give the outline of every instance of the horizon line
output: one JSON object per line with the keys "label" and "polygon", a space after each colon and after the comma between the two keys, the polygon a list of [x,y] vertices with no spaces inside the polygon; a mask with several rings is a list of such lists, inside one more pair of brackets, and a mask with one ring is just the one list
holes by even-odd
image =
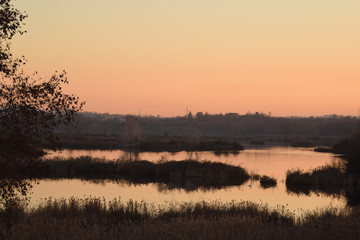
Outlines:
{"label": "horizon line", "polygon": [[[238,112],[227,112],[225,113],[221,112],[217,113],[203,112],[199,111],[205,115],[206,113],[210,115],[219,115],[234,114],[238,114],[239,116],[254,115],[260,115],[270,117],[291,118],[309,118],[313,117],[317,118],[322,117],[351,117],[360,118],[360,116],[358,115],[345,115],[333,113],[332,114],[314,115],[307,115],[309,116],[301,115],[274,115],[270,112],[268,113],[260,112],[256,112],[258,111],[252,112],[248,111],[247,113],[242,114]],[[148,114],[116,113],[105,112],[87,111],[81,111],[78,113],[85,113],[96,114],[103,115],[101,114],[116,115],[130,116],[151,117],[156,117],[169,118],[182,117],[186,117],[187,115],[186,114],[180,115],[166,115],[156,114],[150,113],[152,114]],[[193,114],[189,109],[189,113],[192,113],[193,118],[194,117],[195,117],[198,112],[194,113]]]}

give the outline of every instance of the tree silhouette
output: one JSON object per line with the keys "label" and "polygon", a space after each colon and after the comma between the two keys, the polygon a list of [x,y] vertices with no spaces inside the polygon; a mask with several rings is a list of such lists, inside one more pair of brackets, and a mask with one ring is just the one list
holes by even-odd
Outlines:
{"label": "tree silhouette", "polygon": [[20,59],[14,58],[10,52],[10,45],[9,41],[14,35],[24,33],[20,29],[27,15],[14,8],[10,0],[0,0],[0,73],[1,77],[0,90],[0,165],[22,164],[33,161],[39,153],[44,144],[52,148],[56,148],[56,139],[53,133],[53,128],[61,124],[70,124],[74,119],[77,112],[81,110],[84,102],[80,102],[78,97],[70,94],[65,94],[62,89],[62,85],[68,83],[65,71],[58,73],[56,72],[48,79],[39,78],[36,74],[30,76],[20,70],[20,66],[25,63],[24,58]]}
{"label": "tree silhouette", "polygon": [[26,13],[21,12],[17,9],[11,4],[11,0],[0,0],[0,73],[8,75],[14,72],[21,63],[22,63],[24,59],[14,59],[10,51],[10,44],[9,42],[15,34],[22,34],[25,32],[21,30],[21,26],[24,25],[23,20],[28,17]]}

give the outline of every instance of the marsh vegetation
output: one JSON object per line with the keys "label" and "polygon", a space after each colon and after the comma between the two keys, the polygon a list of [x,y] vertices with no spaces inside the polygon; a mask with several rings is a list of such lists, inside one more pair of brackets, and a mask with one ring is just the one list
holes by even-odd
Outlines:
{"label": "marsh vegetation", "polygon": [[73,198],[67,200],[63,199],[57,200],[48,199],[38,208],[27,211],[21,206],[15,206],[11,209],[0,212],[0,238],[6,239],[130,239],[249,239],[358,239],[360,235],[360,224],[358,220],[360,216],[360,210],[358,206],[351,209],[326,209],[319,212],[311,212],[305,213],[299,218],[295,218],[293,214],[280,207],[276,209],[270,209],[266,206],[245,202],[219,202],[171,203],[165,206],[158,206],[142,202],[131,201],[124,203],[115,199],[109,202],[94,198],[84,199],[77,199]]}
{"label": "marsh vegetation", "polygon": [[[276,186],[276,180],[267,176],[263,176],[248,173],[245,169],[239,166],[228,165],[223,163],[217,162],[191,160],[175,161],[162,161],[154,162],[143,160],[120,159],[111,161],[105,159],[82,156],[83,157],[70,158],[66,159],[60,158],[45,159],[38,162],[32,166],[29,166],[24,170],[19,169],[18,173],[22,172],[22,178],[53,179],[82,179],[86,180],[99,179],[125,180],[134,183],[162,183],[171,186],[177,186],[186,190],[195,190],[199,188],[219,188],[228,186],[241,185],[251,178],[255,180],[259,180],[262,186],[271,187]],[[7,176],[4,172],[2,176]]]}

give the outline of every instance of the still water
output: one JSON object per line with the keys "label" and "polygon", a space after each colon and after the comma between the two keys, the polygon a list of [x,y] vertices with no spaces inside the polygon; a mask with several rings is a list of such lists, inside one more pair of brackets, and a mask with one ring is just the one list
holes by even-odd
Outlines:
{"label": "still water", "polygon": [[64,150],[60,152],[51,152],[45,157],[50,158],[58,156],[65,158],[85,155],[113,160],[120,158],[129,158],[153,161],[166,160],[177,160],[194,159],[221,162],[244,167],[250,172],[273,177],[277,180],[277,187],[265,189],[260,187],[259,182],[251,180],[240,186],[233,186],[217,189],[201,189],[192,191],[176,188],[169,189],[166,185],[157,183],[139,184],[133,184],[123,181],[112,181],[108,180],[95,182],[79,180],[41,180],[33,186],[30,205],[35,206],[47,198],[66,198],[74,196],[79,198],[94,197],[104,198],[108,201],[118,197],[123,201],[133,200],[161,204],[172,202],[205,201],[219,200],[224,201],[249,201],[268,205],[273,208],[283,206],[296,214],[305,211],[311,211],[329,207],[346,207],[346,197],[338,196],[330,196],[318,193],[296,195],[287,191],[285,184],[286,172],[291,169],[297,169],[308,170],[338,161],[339,158],[329,153],[318,153],[308,148],[273,147],[265,149],[251,149],[242,151],[238,154],[217,155],[211,152],[197,152],[189,153],[185,152],[171,153],[164,152],[158,153],[140,153],[136,155],[123,152],[119,150],[115,151],[89,150]]}

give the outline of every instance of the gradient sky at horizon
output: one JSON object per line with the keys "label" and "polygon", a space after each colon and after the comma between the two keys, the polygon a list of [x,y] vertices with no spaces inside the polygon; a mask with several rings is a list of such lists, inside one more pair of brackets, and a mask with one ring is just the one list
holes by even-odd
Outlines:
{"label": "gradient sky at horizon", "polygon": [[229,0],[151,0],[61,0],[15,0],[15,6],[29,14],[25,28],[27,33],[12,40],[12,49],[17,56],[25,55],[28,60],[25,70],[31,72],[36,70],[48,77],[56,70],[67,69],[70,85],[66,88],[86,102],[85,111],[90,111],[128,114],[149,114],[165,116],[185,115],[186,105],[194,113],[199,111],[213,113],[237,112],[241,114],[258,111],[278,116],[314,116],[328,114],[356,115],[360,104],[360,0],[292,0],[257,0],[251,1]]}

